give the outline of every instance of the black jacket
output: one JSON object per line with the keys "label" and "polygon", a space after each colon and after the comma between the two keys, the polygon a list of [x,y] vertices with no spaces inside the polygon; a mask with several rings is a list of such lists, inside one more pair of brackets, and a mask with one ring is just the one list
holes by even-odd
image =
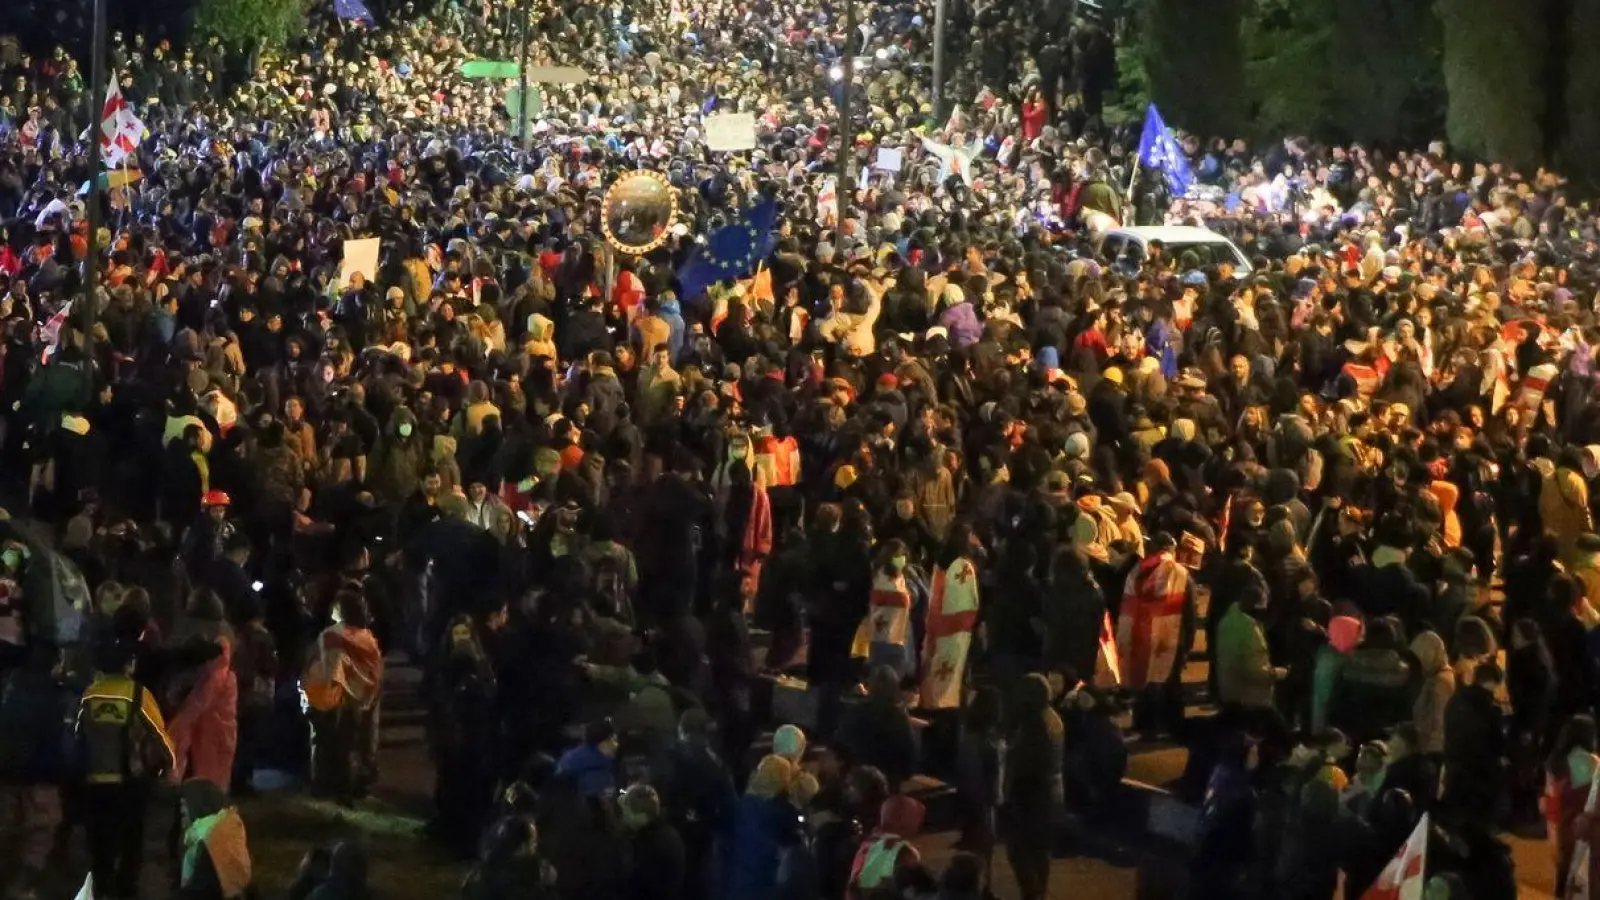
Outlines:
{"label": "black jacket", "polygon": [[679,900],[683,899],[687,864],[687,855],[683,839],[672,825],[661,819],[656,819],[632,834],[629,841],[629,870],[625,896],[630,900]]}

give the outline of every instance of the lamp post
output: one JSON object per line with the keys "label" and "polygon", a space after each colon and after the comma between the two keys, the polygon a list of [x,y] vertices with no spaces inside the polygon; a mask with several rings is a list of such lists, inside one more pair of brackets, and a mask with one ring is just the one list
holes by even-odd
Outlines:
{"label": "lamp post", "polygon": [[839,221],[843,222],[849,204],[853,198],[853,190],[851,186],[852,149],[853,145],[851,118],[851,98],[853,83],[854,55],[852,45],[856,29],[854,0],[845,0],[845,13],[843,55],[840,65],[841,69],[840,136],[838,201],[840,205]]}
{"label": "lamp post", "polygon": [[945,51],[947,0],[936,0],[935,8],[934,29],[932,101],[935,122],[943,122],[943,109],[945,78]]}
{"label": "lamp post", "polygon": [[519,108],[517,112],[518,135],[524,154],[531,148],[531,136],[528,130],[528,62],[531,26],[530,25],[532,0],[523,0],[522,5],[520,44],[518,54],[519,92]]}
{"label": "lamp post", "polygon": [[95,321],[100,263],[99,231],[101,224],[102,116],[108,82],[105,69],[106,45],[106,0],[93,0],[90,72],[90,87],[87,92],[89,109],[89,190],[87,206],[88,233],[82,309],[80,313],[84,350],[92,371],[92,334]]}

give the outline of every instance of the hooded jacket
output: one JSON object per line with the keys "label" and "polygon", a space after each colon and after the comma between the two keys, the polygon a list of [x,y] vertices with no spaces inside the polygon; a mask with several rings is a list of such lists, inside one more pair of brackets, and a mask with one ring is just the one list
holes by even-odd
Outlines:
{"label": "hooded jacket", "polygon": [[183,853],[181,865],[179,896],[185,900],[230,900],[244,895],[251,885],[252,871],[244,822],[235,809],[227,804],[222,788],[208,780],[192,779],[181,785],[180,796],[189,823],[182,834]]}
{"label": "hooded jacket", "polygon": [[184,700],[170,724],[170,732],[175,749],[177,778],[203,779],[225,789],[231,782],[237,739],[237,682],[232,672],[232,638],[219,639],[222,653],[202,667],[195,686]]}
{"label": "hooded jacket", "polygon": [[1420,689],[1413,705],[1413,720],[1419,734],[1419,751],[1423,753],[1441,753],[1444,749],[1444,717],[1446,705],[1455,690],[1455,676],[1449,665],[1444,641],[1434,631],[1421,632],[1411,643],[1410,648],[1418,663],[1421,682]]}
{"label": "hooded jacket", "polygon": [[897,795],[885,800],[880,809],[880,824],[876,833],[862,843],[853,861],[847,896],[853,900],[893,885],[897,871],[920,863],[920,853],[911,841],[920,834],[926,811],[923,804],[909,796]]}
{"label": "hooded jacket", "polygon": [[[373,487],[386,499],[393,503],[401,502],[419,487],[427,462],[427,449],[424,438],[419,432],[415,416],[407,407],[396,407],[391,415],[379,441],[370,475]],[[408,428],[410,434],[402,434],[402,428]]]}
{"label": "hooded jacket", "polygon": [[1230,607],[1218,626],[1216,661],[1218,690],[1223,704],[1235,704],[1248,708],[1268,708],[1272,706],[1274,688],[1277,681],[1268,653],[1268,647],[1262,625],[1236,601]]}

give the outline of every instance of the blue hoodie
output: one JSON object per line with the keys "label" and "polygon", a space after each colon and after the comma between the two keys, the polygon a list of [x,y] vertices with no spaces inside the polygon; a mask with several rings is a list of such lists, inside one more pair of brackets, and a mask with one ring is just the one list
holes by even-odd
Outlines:
{"label": "blue hoodie", "polygon": [[1047,373],[1051,371],[1060,369],[1059,352],[1054,346],[1047,345],[1038,349],[1036,359],[1039,369],[1043,372]]}
{"label": "blue hoodie", "polygon": [[658,315],[668,323],[670,329],[668,344],[671,357],[675,365],[681,355],[685,341],[686,327],[679,302],[675,297],[662,302]]}
{"label": "blue hoodie", "polygon": [[599,796],[615,790],[615,778],[613,760],[595,747],[587,744],[581,744],[566,751],[557,763],[556,775],[571,778],[585,797]]}

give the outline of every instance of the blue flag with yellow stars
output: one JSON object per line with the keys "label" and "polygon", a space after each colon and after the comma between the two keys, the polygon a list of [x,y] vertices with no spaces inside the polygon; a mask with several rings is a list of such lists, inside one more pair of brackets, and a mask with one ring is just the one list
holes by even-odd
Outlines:
{"label": "blue flag with yellow stars", "polygon": [[749,276],[773,250],[776,244],[775,229],[779,207],[774,199],[766,199],[747,210],[740,219],[715,231],[704,244],[696,250],[678,272],[681,296],[685,300],[698,295],[720,281]]}

